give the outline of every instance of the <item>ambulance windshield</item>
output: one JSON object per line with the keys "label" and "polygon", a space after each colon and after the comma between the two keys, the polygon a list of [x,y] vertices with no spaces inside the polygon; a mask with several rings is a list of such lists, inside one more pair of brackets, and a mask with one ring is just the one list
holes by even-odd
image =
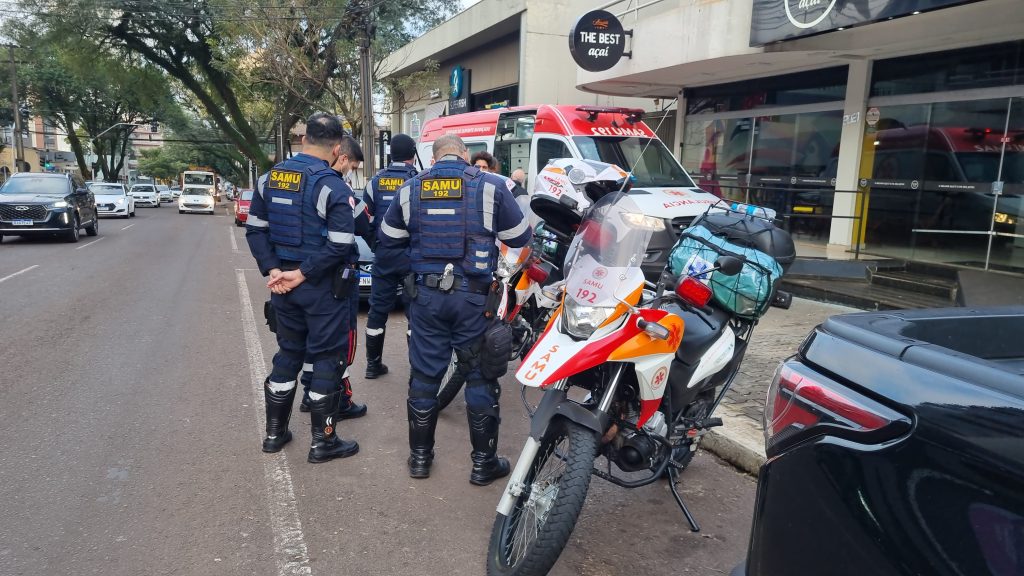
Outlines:
{"label": "ambulance windshield", "polygon": [[634,188],[653,187],[695,187],[694,183],[672,156],[660,140],[640,137],[584,136],[578,136],[573,138],[584,158],[614,164],[631,171],[635,177]]}

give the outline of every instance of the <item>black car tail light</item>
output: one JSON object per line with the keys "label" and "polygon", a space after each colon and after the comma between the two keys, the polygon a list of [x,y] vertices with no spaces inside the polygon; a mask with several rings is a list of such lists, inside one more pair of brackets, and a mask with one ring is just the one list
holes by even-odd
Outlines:
{"label": "black car tail light", "polygon": [[772,456],[789,446],[811,437],[826,435],[845,438],[864,443],[879,443],[893,439],[910,429],[910,419],[896,411],[814,371],[799,361],[791,360],[781,364],[769,389],[764,416],[764,426],[767,454]]}

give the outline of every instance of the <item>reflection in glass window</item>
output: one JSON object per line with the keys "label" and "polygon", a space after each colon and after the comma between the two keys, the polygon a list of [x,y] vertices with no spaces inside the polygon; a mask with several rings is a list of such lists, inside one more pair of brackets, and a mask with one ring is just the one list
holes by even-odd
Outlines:
{"label": "reflection in glass window", "polygon": [[827,102],[840,102],[844,100],[847,75],[847,66],[826,69],[691,89],[686,91],[687,107],[687,115],[701,114],[754,109],[767,107],[788,106]]}
{"label": "reflection in glass window", "polygon": [[993,87],[1024,84],[1024,42],[1018,41],[950,51],[938,52],[877,61],[873,66],[871,96],[883,96]]}

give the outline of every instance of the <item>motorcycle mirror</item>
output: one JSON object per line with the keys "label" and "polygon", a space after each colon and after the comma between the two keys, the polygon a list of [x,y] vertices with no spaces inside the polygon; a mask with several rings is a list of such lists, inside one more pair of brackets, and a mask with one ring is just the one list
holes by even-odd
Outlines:
{"label": "motorcycle mirror", "polygon": [[730,256],[720,256],[715,263],[715,268],[724,275],[729,276],[735,276],[741,272],[744,262],[738,258]]}
{"label": "motorcycle mirror", "polygon": [[578,206],[578,202],[574,199],[568,196],[564,195],[559,198],[559,203],[571,210],[575,210]]}

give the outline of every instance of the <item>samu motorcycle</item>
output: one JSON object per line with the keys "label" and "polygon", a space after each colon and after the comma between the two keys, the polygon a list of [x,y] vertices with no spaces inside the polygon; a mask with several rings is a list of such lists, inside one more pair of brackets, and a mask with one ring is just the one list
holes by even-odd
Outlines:
{"label": "samu motorcycle", "polygon": [[[694,531],[700,530],[676,489],[677,474],[690,462],[700,437],[722,421],[711,416],[739,368],[754,324],[710,303],[712,291],[701,278],[685,276],[665,290],[665,279],[658,286],[646,282],[640,266],[652,233],[664,230],[664,220],[644,215],[629,195],[615,192],[595,202],[577,232],[567,266],[559,308],[515,375],[523,386],[542,389],[543,396],[532,416],[530,433],[499,502],[488,551],[487,572],[490,576],[541,576],[548,573],[568,541],[584,503],[592,475],[629,489],[647,485],[667,476],[673,496]],[[743,268],[742,259],[721,255],[710,269],[698,273],[734,276]],[[612,471],[612,466],[635,477],[644,473],[640,480],[627,480]],[[603,471],[594,465],[600,455],[608,459]]]}

